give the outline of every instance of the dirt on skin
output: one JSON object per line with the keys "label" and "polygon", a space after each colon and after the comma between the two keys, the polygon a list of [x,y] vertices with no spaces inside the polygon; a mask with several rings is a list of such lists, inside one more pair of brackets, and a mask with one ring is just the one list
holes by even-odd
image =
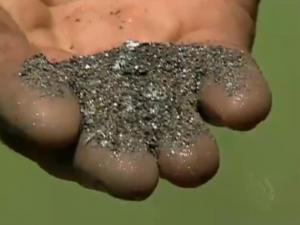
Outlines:
{"label": "dirt on skin", "polygon": [[20,78],[29,86],[41,89],[45,96],[63,96],[63,87],[69,87],[77,98],[80,104],[82,116],[82,131],[86,136],[86,143],[94,143],[112,151],[149,151],[157,155],[163,143],[168,143],[171,149],[176,149],[189,146],[201,132],[208,132],[197,109],[202,87],[208,77],[212,77],[218,83],[225,86],[229,95],[233,95],[242,87],[240,71],[245,63],[245,57],[243,52],[218,46],[209,46],[192,44],[186,45],[180,45],[156,43],[141,43],[133,41],[128,41],[119,47],[93,55],[74,57],[66,61],[52,64],[41,54],[26,60],[19,74]]}

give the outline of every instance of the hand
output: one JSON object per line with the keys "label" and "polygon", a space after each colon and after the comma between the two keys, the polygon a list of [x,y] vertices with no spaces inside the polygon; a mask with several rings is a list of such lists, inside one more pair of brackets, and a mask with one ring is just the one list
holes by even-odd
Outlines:
{"label": "hand", "polygon": [[[0,0],[0,104],[1,134],[4,141],[16,151],[35,161],[44,169],[54,176],[68,180],[76,181],[86,187],[94,189],[102,189],[115,196],[127,199],[143,199],[150,195],[156,186],[160,176],[179,186],[188,187],[198,186],[212,177],[217,171],[219,160],[216,143],[205,135],[200,136],[198,142],[188,155],[178,151],[174,157],[167,157],[167,151],[162,151],[157,159],[148,152],[130,153],[121,153],[118,159],[112,158],[112,152],[107,150],[96,151],[89,146],[76,145],[79,135],[81,117],[78,103],[68,89],[64,98],[45,97],[41,99],[39,91],[30,89],[21,82],[17,75],[24,60],[37,52],[43,52],[50,61],[59,61],[75,55],[87,55],[112,48],[129,39],[146,42],[150,41],[161,42],[218,44],[225,47],[243,50],[248,54],[253,44],[258,0],[191,0],[187,1],[179,0],[125,0],[121,1],[113,0]],[[245,86],[236,96],[228,96],[222,86],[208,80],[201,95],[201,114],[210,123],[238,130],[249,130],[266,118],[271,107],[271,94],[267,84],[253,60],[249,58],[249,63],[244,71],[246,79]],[[100,169],[99,164],[104,164]]]}

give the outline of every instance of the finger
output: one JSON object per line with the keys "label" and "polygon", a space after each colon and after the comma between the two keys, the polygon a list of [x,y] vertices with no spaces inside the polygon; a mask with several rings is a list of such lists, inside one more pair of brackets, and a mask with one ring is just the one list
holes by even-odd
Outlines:
{"label": "finger", "polygon": [[197,136],[190,146],[183,147],[178,149],[169,149],[170,144],[166,144],[161,147],[159,156],[158,160],[160,172],[160,176],[168,180],[172,183],[179,186],[184,187],[196,187],[206,182],[213,177],[216,173],[218,169],[219,165],[219,161],[218,148],[216,143],[214,139],[208,134],[204,132]]}
{"label": "finger", "polygon": [[153,155],[145,151],[140,151],[136,152],[126,151],[119,152],[106,149],[94,144],[90,144],[86,145],[84,141],[86,139],[82,135],[81,140],[76,152],[74,163],[75,167],[79,170],[82,175],[82,182],[86,184],[85,180],[88,179],[88,183],[94,183],[94,188],[97,189],[103,190],[103,188],[112,195],[121,198],[131,200],[141,200],[147,198],[152,193],[156,186],[158,181],[158,170],[156,160]]}
{"label": "finger", "polygon": [[0,116],[20,135],[25,136],[34,143],[47,149],[51,148],[55,149],[65,147],[73,143],[77,136],[80,124],[80,115],[79,106],[75,98],[69,90],[65,89],[63,95],[58,97],[52,96],[47,96],[41,91],[37,89],[33,89],[24,84],[16,74],[5,74],[6,71],[2,70],[2,74],[0,78],[0,103],[1,107]]}
{"label": "finger", "polygon": [[[248,0],[242,1],[236,0],[229,3],[220,0],[218,4],[211,4],[207,3],[207,11],[203,14],[198,16],[199,23],[197,23],[196,29],[192,30],[181,37],[179,42],[192,43],[204,43],[210,45],[220,45],[227,48],[243,50],[245,62],[239,73],[233,78],[243,87],[234,95],[228,93],[225,86],[230,84],[222,77],[230,74],[213,74],[203,86],[200,102],[200,107],[203,117],[209,122],[216,125],[226,126],[238,130],[247,130],[253,128],[260,122],[266,118],[271,108],[271,92],[269,87],[261,72],[255,62],[247,52],[251,50],[255,32],[255,21],[258,1]],[[220,83],[215,82],[216,79],[224,81]],[[222,60],[220,57],[215,60]]]}
{"label": "finger", "polygon": [[[76,137],[79,129],[80,119],[80,115],[79,106],[76,100],[68,89],[64,89],[62,97],[45,96],[39,89],[33,89],[26,85],[21,80],[18,73],[25,58],[32,54],[33,50],[17,27],[5,11],[0,11],[0,29],[4,31],[1,33],[0,72],[0,115],[2,120],[13,129],[6,130],[14,130],[15,134],[24,135],[35,143],[46,148],[61,148],[71,144]],[[64,115],[70,115],[68,117]]]}
{"label": "finger", "polygon": [[[73,164],[74,146],[69,146],[69,148],[61,149],[63,151],[45,151],[45,145],[37,145],[35,141],[31,139],[20,130],[18,130],[10,124],[0,115],[0,137],[3,142],[11,149],[28,158],[35,162],[43,169],[48,173],[58,178],[77,182],[78,181],[76,172],[73,168]],[[46,148],[49,149],[49,147]]]}
{"label": "finger", "polygon": [[[203,86],[200,99],[200,111],[203,117],[212,124],[224,126],[238,130],[247,130],[251,129],[266,118],[271,108],[272,100],[271,93],[268,85],[254,61],[249,55],[245,63],[245,64],[237,76],[230,81],[224,79],[220,82],[216,82],[216,76],[212,75]],[[233,85],[240,87],[234,94],[230,94],[227,87],[229,83]],[[226,73],[223,77],[227,77]]]}

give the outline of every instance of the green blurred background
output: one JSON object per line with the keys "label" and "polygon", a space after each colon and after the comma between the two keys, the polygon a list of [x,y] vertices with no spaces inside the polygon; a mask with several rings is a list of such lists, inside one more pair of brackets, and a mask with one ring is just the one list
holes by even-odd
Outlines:
{"label": "green blurred background", "polygon": [[221,149],[222,163],[219,173],[213,180],[201,188],[190,190],[181,190],[162,180],[154,195],[144,202],[136,203],[126,202],[114,199],[104,194],[88,191],[74,184],[58,180],[49,176],[34,164],[1,146],[0,157],[0,175],[1,179],[0,194],[0,225],[128,225],[159,225],[176,224],[235,225],[295,225],[300,224],[300,150],[298,141],[300,122],[298,118],[300,111],[299,99],[300,95],[300,43],[300,0],[264,0],[261,6],[261,13],[259,18],[258,35],[254,53],[273,89],[274,103],[273,111],[268,120],[252,132],[241,133],[224,130],[214,130],[217,135]]}

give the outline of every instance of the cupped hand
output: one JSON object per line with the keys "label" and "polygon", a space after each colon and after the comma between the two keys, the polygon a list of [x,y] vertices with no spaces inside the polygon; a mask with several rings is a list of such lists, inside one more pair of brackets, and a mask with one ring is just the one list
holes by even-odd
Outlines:
{"label": "cupped hand", "polygon": [[149,196],[156,186],[159,177],[165,178],[176,185],[184,187],[193,187],[201,185],[212,177],[217,171],[219,163],[218,149],[215,141],[206,134],[201,134],[191,150],[178,150],[171,158],[166,146],[157,158],[147,152],[121,152],[117,158],[108,150],[81,144],[80,139],[85,134],[80,134],[81,115],[78,102],[70,90],[66,88],[64,98],[52,97],[41,97],[40,90],[34,90],[23,84],[17,75],[25,59],[39,52],[44,53],[50,61],[55,62],[63,60],[75,55],[87,55],[113,48],[129,39],[145,42],[193,43],[219,45],[229,48],[243,50],[248,58],[246,67],[242,70],[245,86],[235,96],[229,96],[223,86],[209,79],[205,83],[200,98],[200,113],[205,120],[213,125],[222,126],[237,130],[250,130],[267,117],[271,107],[271,94],[268,86],[259,69],[250,55],[254,38],[258,0],[188,0],[156,0],[152,1],[142,0],[52,0],[0,0],[0,123],[2,139],[14,150],[35,161],[45,170],[56,177],[77,182],[88,188],[106,191],[115,196],[126,199],[143,199]]}

